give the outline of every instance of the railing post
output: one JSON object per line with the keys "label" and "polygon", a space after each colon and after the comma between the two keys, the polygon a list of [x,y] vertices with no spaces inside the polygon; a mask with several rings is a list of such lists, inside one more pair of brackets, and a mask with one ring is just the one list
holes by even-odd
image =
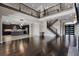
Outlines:
{"label": "railing post", "polygon": [[46,10],[44,8],[44,16],[46,16]]}
{"label": "railing post", "polygon": [[32,10],[31,12],[31,17],[32,15]]}
{"label": "railing post", "polygon": [[40,10],[37,14],[37,17],[40,18]]}
{"label": "railing post", "polygon": [[[57,43],[57,35],[56,36],[56,45]],[[57,34],[57,29],[56,28],[56,32]]]}
{"label": "railing post", "polygon": [[21,3],[19,3],[19,11],[21,11]]}
{"label": "railing post", "polygon": [[60,2],[60,11],[62,9],[61,4]]}

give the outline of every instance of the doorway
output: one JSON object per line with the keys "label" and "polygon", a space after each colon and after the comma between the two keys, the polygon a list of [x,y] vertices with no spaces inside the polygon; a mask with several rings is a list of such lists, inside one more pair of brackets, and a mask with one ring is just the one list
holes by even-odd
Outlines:
{"label": "doorway", "polygon": [[75,25],[73,24],[68,24],[70,25],[65,25],[65,46],[67,47],[72,46],[76,46],[76,42],[75,35]]}

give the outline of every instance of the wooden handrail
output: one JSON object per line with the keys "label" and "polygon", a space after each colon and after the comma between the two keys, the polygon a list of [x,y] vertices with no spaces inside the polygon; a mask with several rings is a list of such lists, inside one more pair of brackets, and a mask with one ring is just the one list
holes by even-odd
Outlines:
{"label": "wooden handrail", "polygon": [[27,7],[32,10],[39,13],[40,12],[36,10],[22,3],[18,3],[25,6],[26,7]]}
{"label": "wooden handrail", "polygon": [[[50,15],[50,12],[52,14],[56,14],[55,13],[63,11],[68,9],[73,8],[73,4],[69,4],[69,7],[63,7],[62,3],[60,3],[56,5],[48,8],[49,9],[43,9],[45,10],[40,12],[45,14],[42,15],[42,17],[44,17]],[[55,10],[54,7],[57,7]],[[65,5],[64,4],[64,6],[65,6]],[[53,12],[54,13],[52,13],[52,12]]]}
{"label": "wooden handrail", "polygon": [[47,11],[49,9],[57,6],[61,4],[60,3],[54,6],[52,6],[46,9]]}
{"label": "wooden handrail", "polygon": [[[26,12],[21,10],[21,6],[20,3],[18,8],[20,9],[17,9],[13,7],[6,5],[2,3],[0,3],[0,6],[3,7],[16,11],[20,12],[24,14],[26,14],[34,17],[39,18],[38,15],[38,14],[40,12],[35,11],[35,10],[30,8],[30,10],[32,10],[36,12],[37,14],[37,15],[32,15],[34,14],[30,15],[32,14]],[[26,7],[26,6],[22,4],[22,5]],[[28,6],[28,8],[29,8],[29,7]]]}

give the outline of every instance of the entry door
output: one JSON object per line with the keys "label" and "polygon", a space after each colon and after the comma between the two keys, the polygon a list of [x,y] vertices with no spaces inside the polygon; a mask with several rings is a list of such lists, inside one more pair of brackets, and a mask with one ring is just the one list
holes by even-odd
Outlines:
{"label": "entry door", "polygon": [[74,29],[74,24],[70,24],[72,25],[65,25],[65,44],[67,47],[70,46],[74,46],[75,42],[74,44],[75,40],[74,42],[75,38]]}

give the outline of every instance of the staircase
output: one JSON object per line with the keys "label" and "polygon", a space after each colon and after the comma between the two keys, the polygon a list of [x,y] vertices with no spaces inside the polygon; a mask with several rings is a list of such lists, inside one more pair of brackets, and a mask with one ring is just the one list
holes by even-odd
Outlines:
{"label": "staircase", "polygon": [[56,38],[60,37],[59,36],[58,32],[57,34],[57,29],[53,26],[58,20],[57,18],[56,20],[47,22],[47,27],[50,31],[56,35]]}

